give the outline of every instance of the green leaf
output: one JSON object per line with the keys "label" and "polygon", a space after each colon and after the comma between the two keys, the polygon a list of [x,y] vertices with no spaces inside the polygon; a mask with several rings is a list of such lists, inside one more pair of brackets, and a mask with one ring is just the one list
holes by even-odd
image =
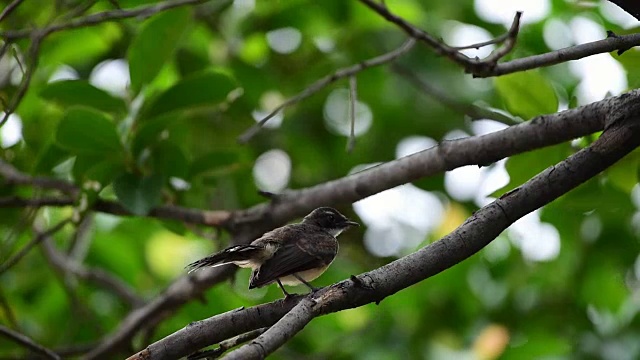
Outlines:
{"label": "green leaf", "polygon": [[209,67],[210,63],[208,59],[199,55],[192,51],[187,49],[179,49],[176,54],[177,67],[180,73],[183,77],[198,72],[203,71]]}
{"label": "green leaf", "polygon": [[63,149],[56,144],[52,142],[45,146],[39,156],[33,171],[35,174],[46,173],[58,165],[64,160],[70,157],[69,152]]}
{"label": "green leaf", "polygon": [[638,182],[638,167],[640,163],[640,150],[637,149],[606,170],[608,180],[615,186],[628,194],[631,194],[632,189]]}
{"label": "green leaf", "polygon": [[605,309],[614,312],[618,311],[620,307],[629,294],[629,290],[626,288],[623,275],[624,273],[623,267],[608,258],[604,256],[598,256],[598,261],[594,261],[585,271],[584,279],[581,284],[579,300],[585,305],[590,304],[594,305],[597,309]]}
{"label": "green leaf", "polygon": [[140,127],[136,132],[132,144],[132,152],[137,156],[145,149],[152,147],[152,146],[163,139],[162,132],[168,129],[173,124],[181,118],[176,114],[170,114],[170,115],[158,117],[148,121],[142,122]]}
{"label": "green leaf", "polygon": [[76,105],[82,105],[86,106],[107,112],[126,112],[126,105],[123,100],[112,96],[108,93],[91,85],[87,81],[81,80],[66,80],[64,81],[59,81],[48,84],[40,93],[40,96],[46,99],[57,103],[62,106],[66,107]]}
{"label": "green leaf", "polygon": [[235,80],[225,73],[217,71],[207,71],[201,73],[195,74],[184,79],[167,90],[155,100],[146,113],[146,117],[154,117],[166,113],[196,108],[205,106],[210,107],[216,106],[225,101],[229,93],[237,87]]}
{"label": "green leaf", "polygon": [[496,90],[502,98],[510,112],[526,119],[530,119],[538,115],[554,113],[558,110],[558,100],[554,89],[549,81],[538,71],[532,70],[509,75],[498,77],[495,81]]}
{"label": "green leaf", "polygon": [[74,29],[73,31],[62,31],[53,36],[48,37],[42,44],[39,61],[42,64],[59,66],[61,64],[68,64],[72,66],[78,66],[85,67],[100,60],[115,44],[119,43],[124,32],[123,27],[116,23],[102,23],[95,26]]}
{"label": "green leaf", "polygon": [[184,178],[187,176],[189,164],[185,154],[179,146],[169,141],[162,141],[153,148],[152,153],[154,172],[169,177],[175,177]]}
{"label": "green leaf", "polygon": [[104,113],[92,109],[81,107],[73,107],[68,110],[59,124],[55,138],[58,145],[65,149],[77,154],[98,154],[111,156],[114,154],[119,155],[123,153],[123,147],[121,143],[114,124]]}
{"label": "green leaf", "polygon": [[212,152],[195,159],[190,169],[190,176],[192,177],[199,174],[211,171],[214,171],[231,166],[239,162],[238,152],[224,151],[215,151],[217,152]]}
{"label": "green leaf", "polygon": [[105,160],[102,157],[93,155],[78,155],[75,160],[73,170],[74,179],[79,182],[92,181],[97,181],[103,187],[111,183],[115,177],[121,174],[125,170],[125,166],[123,162],[117,162],[109,160]]}
{"label": "green leaf", "polygon": [[161,191],[165,181],[164,177],[160,175],[155,175],[140,177],[130,173],[125,173],[116,178],[113,183],[113,187],[116,195],[125,208],[134,214],[139,215],[146,215],[152,209],[160,203],[161,197]]}
{"label": "green leaf", "polygon": [[627,73],[628,84],[628,88],[632,89],[640,87],[640,73],[637,71],[638,65],[640,62],[640,52],[633,49],[630,49],[622,54],[621,56],[615,56],[615,59],[621,63]]}
{"label": "green leaf", "polygon": [[131,86],[134,93],[136,93],[146,84],[153,80],[172,55],[180,40],[191,18],[191,14],[187,6],[173,10],[164,12],[148,20],[143,26],[140,32],[133,41],[128,56],[131,80]]}

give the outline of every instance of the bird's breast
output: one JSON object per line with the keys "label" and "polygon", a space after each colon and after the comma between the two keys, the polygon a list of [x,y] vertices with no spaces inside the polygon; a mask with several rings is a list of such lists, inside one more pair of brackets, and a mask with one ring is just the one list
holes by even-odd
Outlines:
{"label": "bird's breast", "polygon": [[[299,272],[296,274],[306,281],[309,282],[317,278],[328,268],[329,264],[322,267]],[[279,278],[282,284],[292,286],[302,284],[294,275],[289,275],[284,277]]]}

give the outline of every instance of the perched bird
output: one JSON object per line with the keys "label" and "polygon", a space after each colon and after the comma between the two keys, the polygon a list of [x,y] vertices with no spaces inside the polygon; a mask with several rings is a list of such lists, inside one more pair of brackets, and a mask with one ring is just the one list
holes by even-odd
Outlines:
{"label": "perched bird", "polygon": [[257,288],[276,282],[282,290],[286,298],[290,295],[282,285],[297,285],[302,283],[309,287],[312,291],[317,290],[309,282],[320,276],[328,267],[337,255],[338,249],[338,243],[336,237],[345,230],[352,226],[360,226],[357,222],[352,221],[331,207],[321,207],[314,210],[299,223],[282,226],[266,233],[249,244],[233,246],[190,264],[186,268],[191,272],[204,267],[219,266],[232,263],[238,266],[253,269],[250,280],[249,289]]}

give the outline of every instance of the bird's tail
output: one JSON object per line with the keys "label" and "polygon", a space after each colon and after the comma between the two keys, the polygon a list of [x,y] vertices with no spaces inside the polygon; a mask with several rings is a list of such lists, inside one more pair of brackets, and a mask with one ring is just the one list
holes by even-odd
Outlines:
{"label": "bird's tail", "polygon": [[263,250],[260,246],[250,245],[241,245],[233,246],[187,265],[185,268],[189,273],[205,267],[214,267],[237,262],[247,262],[254,258],[257,254]]}

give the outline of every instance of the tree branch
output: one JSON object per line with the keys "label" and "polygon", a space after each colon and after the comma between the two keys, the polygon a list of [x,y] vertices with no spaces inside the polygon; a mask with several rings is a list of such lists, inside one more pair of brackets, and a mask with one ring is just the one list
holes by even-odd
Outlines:
{"label": "tree branch", "polygon": [[[64,197],[47,197],[31,199],[26,199],[15,196],[0,198],[0,207],[31,207],[54,206],[74,206],[78,195],[80,192],[80,188],[69,182],[57,179],[37,177],[32,177],[17,170],[10,164],[0,159],[0,176],[4,177],[7,184],[28,185],[45,189],[53,189],[62,191],[71,195]],[[230,211],[214,210],[202,210],[170,205],[163,205],[152,209],[147,216],[157,218],[175,220],[196,224],[218,227],[224,227],[231,215]],[[133,215],[120,204],[112,201],[98,199],[92,206],[92,210],[116,215],[127,216]]]}
{"label": "tree branch", "polygon": [[397,64],[393,64],[390,69],[395,72],[420,91],[457,113],[468,116],[472,120],[489,119],[501,122],[508,125],[515,125],[522,121],[517,121],[513,118],[499,112],[488,109],[472,104],[463,103],[453,96],[449,96],[446,92],[431,85],[427,81],[423,81],[418,75],[409,69]]}
{"label": "tree branch", "polygon": [[487,77],[504,75],[527,70],[555,65],[569,61],[576,60],[602,53],[607,53],[615,51],[624,51],[640,44],[640,32],[634,34],[619,36],[612,36],[605,39],[553,51],[546,53],[513,60],[498,64],[494,68],[487,72],[473,73],[474,77]]}
{"label": "tree branch", "polygon": [[[72,274],[82,279],[93,282],[109,290],[126,302],[133,308],[135,308],[145,303],[135,292],[131,287],[119,279],[108,273],[100,269],[95,269],[84,266],[78,263],[73,259],[64,255],[57,250],[52,243],[50,236],[45,235],[42,243],[44,252],[51,265],[63,275]],[[36,229],[36,232],[40,235],[40,231]]]}
{"label": "tree branch", "polygon": [[[206,0],[174,0],[157,3],[153,5],[131,9],[121,9],[106,11],[71,20],[64,23],[51,25],[38,30],[47,35],[60,31],[96,25],[101,23],[135,17],[146,18],[154,15],[160,12],[174,8],[187,5],[193,5],[205,2]],[[9,41],[13,41],[24,38],[30,37],[35,30],[34,29],[23,29],[0,32],[0,36]]]}
{"label": "tree branch", "polygon": [[61,221],[57,224],[51,228],[44,232],[38,234],[26,245],[17,253],[0,266],[0,275],[6,271],[22,259],[34,246],[38,244],[42,241],[47,237],[59,231],[67,224],[71,222],[70,218]]}
{"label": "tree branch", "polygon": [[22,173],[10,164],[2,159],[0,159],[0,174],[5,180],[5,185],[28,185],[44,189],[57,190],[69,194],[77,194],[80,190],[73,184],[64,180],[49,178],[35,177]]}
{"label": "tree branch", "polygon": [[225,351],[248,341],[254,339],[266,331],[269,328],[264,327],[245,333],[224,341],[220,342],[219,347],[215,349],[192,354],[187,357],[187,360],[195,360],[204,358],[213,359],[220,357]]}
{"label": "tree branch", "polygon": [[28,63],[21,82],[16,92],[11,99],[10,103],[8,105],[4,110],[4,114],[0,122],[0,129],[8,120],[10,115],[16,110],[26,93],[30,85],[34,73],[38,63],[40,47],[42,41],[46,35],[45,33],[38,31],[34,31],[31,35],[31,44],[28,53]]}
{"label": "tree branch", "polygon": [[[282,299],[273,302],[252,307],[235,309],[209,318],[191,323],[184,328],[153,344],[136,354],[128,358],[128,360],[145,360],[156,354],[162,354],[161,358],[170,359],[175,359],[190,353],[197,349],[226,340],[238,335],[260,328],[272,326],[302,300],[303,296],[295,295],[286,300]],[[201,344],[209,345],[198,346]]]}
{"label": "tree branch", "polygon": [[7,338],[24,347],[49,359],[59,360],[62,358],[51,350],[37,343],[27,336],[12,330],[4,326],[0,325],[0,334],[4,335]]}
{"label": "tree branch", "polygon": [[240,348],[233,351],[224,357],[230,360],[259,359],[263,359],[282,345],[305,327],[316,315],[314,310],[316,303],[312,295],[304,298],[276,323],[263,334],[250,343],[245,345]]}
{"label": "tree branch", "polygon": [[[235,270],[232,266],[225,266],[207,269],[184,276],[175,281],[164,291],[150,302],[143,306],[129,313],[114,332],[101,341],[91,352],[86,355],[86,359],[108,359],[117,349],[121,349],[130,341],[132,336],[145,325],[150,322],[156,317],[172,311],[194,298],[200,297],[203,292],[210,287],[225,280],[233,274]],[[246,331],[254,330],[250,328]],[[226,338],[239,334],[234,334]]]}
{"label": "tree branch", "polygon": [[[640,102],[612,107],[605,118],[606,130],[590,147],[583,149],[557,164],[548,168],[524,184],[477,211],[453,232],[441,239],[411,254],[376,269],[320,290],[302,300],[315,303],[297,306],[277,323],[286,328],[278,329],[279,335],[271,338],[269,330],[259,338],[266,339],[257,346],[251,345],[239,349],[243,359],[261,359],[268,355],[304,326],[313,316],[331,313],[381,301],[386,297],[443,271],[471,256],[486,246],[515,221],[527,214],[547,204],[592,178],[640,146]],[[234,311],[233,331],[229,329],[228,319],[218,316],[198,322],[207,326],[195,328],[187,327],[149,346],[143,352],[146,360],[175,358],[184,355],[194,348],[200,348],[219,341],[218,337],[230,336],[247,331],[248,322],[254,322],[252,328],[264,327],[263,317],[270,320],[283,313],[278,303],[260,305],[261,318],[256,319],[250,315],[258,311],[256,307]],[[224,329],[224,334],[215,334],[214,329]],[[177,343],[177,339],[182,339],[184,343]],[[185,352],[174,352],[178,348]]]}
{"label": "tree branch", "polygon": [[0,22],[2,21],[25,0],[14,0],[4,8],[0,14]]}
{"label": "tree branch", "polygon": [[[454,62],[460,65],[468,72],[475,74],[483,73],[495,67],[498,61],[512,50],[515,45],[520,25],[521,12],[517,12],[515,16],[510,30],[505,34],[491,41],[491,43],[502,41],[503,45],[486,58],[482,60],[474,59],[470,58],[459,51],[460,47],[453,47],[446,44],[439,39],[411,24],[402,18],[390,12],[384,4],[376,2],[373,0],[359,0],[361,2],[384,18],[388,21],[393,23],[403,30],[411,37],[421,41],[433,49],[437,54],[445,56]],[[474,47],[478,47],[487,45],[487,43],[470,45]]]}
{"label": "tree branch", "polygon": [[570,47],[542,54],[500,63],[496,62],[509,52],[515,44],[517,32],[519,25],[519,15],[516,16],[507,37],[502,48],[496,50],[488,57],[482,60],[471,59],[459,52],[457,47],[451,47],[443,43],[438,39],[409,23],[404,19],[393,14],[383,5],[371,0],[359,0],[387,20],[395,24],[410,36],[430,46],[439,54],[447,57],[464,68],[466,72],[471,73],[475,77],[481,78],[504,75],[536,68],[545,67],[602,53],[606,53],[614,51],[624,51],[632,47],[640,45],[640,34],[634,34],[622,36],[612,36],[606,39]]}
{"label": "tree branch", "polygon": [[391,62],[408,52],[415,44],[414,39],[408,39],[398,48],[385,54],[361,62],[355,65],[337,70],[333,73],[318,80],[296,95],[287,99],[266,116],[242,134],[237,140],[241,143],[246,143],[259,132],[266,122],[272,118],[279,112],[287,107],[299,102],[304,99],[314,94],[335,81],[352,76],[366,69]]}
{"label": "tree branch", "polygon": [[[559,113],[537,117],[530,121],[490,134],[444,142],[438,146],[423,151],[349,176],[312,187],[288,192],[279,196],[279,201],[260,204],[249,209],[235,212],[229,221],[229,229],[237,234],[233,243],[246,243],[265,232],[290,220],[302,215],[319,206],[351,203],[387,189],[444,171],[466,165],[477,164],[485,165],[515,154],[560,143],[604,129],[606,116],[612,109],[628,107],[635,103],[640,103],[640,89],[629,93]],[[146,320],[157,315],[158,309],[171,312],[192,298],[199,296],[208,287],[194,284],[189,276],[183,276],[175,281],[156,301],[128,315],[118,327],[113,334],[106,338],[96,355],[103,355],[110,349],[125,343]],[[221,267],[192,274],[198,276],[198,284],[221,282]],[[216,337],[209,344],[216,343],[249,330],[223,337]],[[272,325],[262,323],[260,327]]]}

